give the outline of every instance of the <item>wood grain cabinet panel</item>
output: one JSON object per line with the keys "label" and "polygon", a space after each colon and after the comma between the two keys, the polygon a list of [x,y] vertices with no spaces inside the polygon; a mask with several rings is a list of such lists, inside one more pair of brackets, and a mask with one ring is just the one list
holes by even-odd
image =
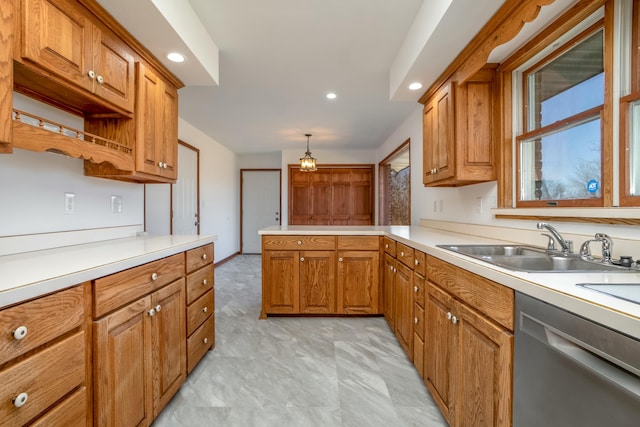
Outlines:
{"label": "wood grain cabinet panel", "polygon": [[209,349],[211,349],[215,340],[215,326],[213,314],[192,334],[187,338],[187,369],[189,374],[195,368],[197,364],[204,356]]}
{"label": "wood grain cabinet panel", "polygon": [[214,311],[214,295],[213,291],[209,291],[187,307],[187,335],[191,335]]}
{"label": "wood grain cabinet panel", "polygon": [[385,253],[384,258],[383,273],[382,277],[383,281],[383,305],[384,303],[383,313],[392,330],[395,331],[395,290],[396,264],[396,260],[392,255]]}
{"label": "wood grain cabinet panel", "polygon": [[214,273],[214,268],[213,264],[209,264],[209,265],[193,272],[187,276],[187,304],[190,304],[204,293],[214,288],[214,282],[215,278]]}
{"label": "wood grain cabinet panel", "polygon": [[262,299],[262,316],[269,314],[292,313],[298,313],[300,309],[299,302],[299,287],[298,283],[299,273],[298,251],[283,251],[263,250],[262,259],[263,292]]}
{"label": "wood grain cabinet panel", "polygon": [[409,359],[413,359],[413,327],[414,323],[413,274],[412,270],[402,263],[398,263],[395,278],[395,334]]}
{"label": "wood grain cabinet panel", "polygon": [[327,314],[336,312],[336,284],[335,280],[336,260],[334,251],[301,251],[299,254],[299,278],[300,310],[303,313],[320,313]]}
{"label": "wood grain cabinet panel", "polygon": [[379,291],[379,251],[343,251],[338,251],[337,285],[338,293],[338,313],[351,314],[379,314],[379,309],[378,293]]}
{"label": "wood grain cabinet panel", "polygon": [[211,267],[214,260],[214,244],[209,244],[196,248],[192,249],[186,252],[186,269],[188,273],[190,273],[200,268],[211,265]]}
{"label": "wood grain cabinet panel", "polygon": [[87,391],[85,387],[82,387],[41,417],[30,426],[33,427],[85,427],[87,424]]}

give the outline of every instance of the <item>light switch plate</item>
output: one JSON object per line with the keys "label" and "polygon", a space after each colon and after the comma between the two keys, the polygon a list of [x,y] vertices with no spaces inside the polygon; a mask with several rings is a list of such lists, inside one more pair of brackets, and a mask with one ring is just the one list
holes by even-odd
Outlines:
{"label": "light switch plate", "polygon": [[112,195],[111,198],[111,209],[112,213],[122,213],[122,197],[118,195]]}

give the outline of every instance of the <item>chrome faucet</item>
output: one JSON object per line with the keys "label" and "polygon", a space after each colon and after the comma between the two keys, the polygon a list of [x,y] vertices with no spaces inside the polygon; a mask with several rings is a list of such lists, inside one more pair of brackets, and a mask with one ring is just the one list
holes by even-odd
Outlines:
{"label": "chrome faucet", "polygon": [[565,240],[561,235],[554,227],[547,223],[543,222],[537,223],[537,228],[541,230],[545,229],[552,235],[550,236],[544,233],[542,234],[550,237],[548,246],[548,250],[556,250],[554,240],[558,243],[561,248],[562,254],[568,254],[572,252],[573,246],[573,242],[569,240]]}
{"label": "chrome faucet", "polygon": [[592,242],[599,241],[595,239],[589,239],[582,243],[580,247],[579,254],[580,258],[584,260],[591,261],[593,260],[593,257],[591,253],[590,247],[590,243]]}
{"label": "chrome faucet", "polygon": [[613,245],[612,239],[606,234],[602,233],[595,233],[595,240],[602,242],[602,263],[611,264],[612,247]]}

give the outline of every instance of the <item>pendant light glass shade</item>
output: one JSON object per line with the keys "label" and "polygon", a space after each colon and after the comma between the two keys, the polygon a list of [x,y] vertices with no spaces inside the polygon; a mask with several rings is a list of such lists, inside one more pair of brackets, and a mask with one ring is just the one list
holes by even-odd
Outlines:
{"label": "pendant light glass shade", "polygon": [[312,134],[304,134],[307,138],[307,147],[304,158],[300,158],[300,170],[306,172],[312,172],[317,170],[316,159],[312,157],[309,148],[309,139]]}

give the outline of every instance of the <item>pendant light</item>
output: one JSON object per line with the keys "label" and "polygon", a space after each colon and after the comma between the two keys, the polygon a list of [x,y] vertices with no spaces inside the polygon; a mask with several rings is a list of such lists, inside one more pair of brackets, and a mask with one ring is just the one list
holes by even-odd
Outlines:
{"label": "pendant light", "polygon": [[316,162],[315,158],[311,157],[311,153],[309,149],[309,139],[312,134],[304,134],[307,138],[307,147],[304,158],[300,158],[300,170],[306,172],[312,172],[317,170]]}

